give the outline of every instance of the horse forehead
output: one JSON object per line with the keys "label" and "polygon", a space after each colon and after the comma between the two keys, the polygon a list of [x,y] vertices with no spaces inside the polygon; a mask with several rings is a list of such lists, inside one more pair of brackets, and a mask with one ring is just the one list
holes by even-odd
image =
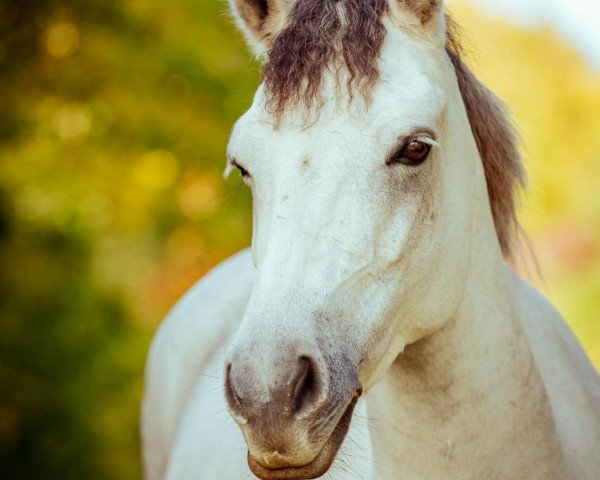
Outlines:
{"label": "horse forehead", "polygon": [[280,121],[275,120],[266,105],[264,93],[259,91],[257,98],[249,110],[238,123],[248,132],[243,136],[256,145],[268,145],[272,142],[285,142],[288,147],[296,140],[305,146],[334,144],[338,141],[343,141],[373,138],[382,130],[391,128],[399,130],[416,122],[420,124],[432,123],[445,104],[443,89],[428,76],[418,71],[413,71],[397,77],[392,75],[383,75],[379,82],[374,88],[367,103],[359,94],[353,93],[351,98],[339,99],[339,91],[325,91],[323,101],[319,106],[310,110],[298,105],[286,112]]}
{"label": "horse forehead", "polygon": [[279,144],[285,145],[285,151],[297,153],[298,148],[305,154],[309,150],[320,150],[340,144],[368,144],[377,139],[388,130],[401,131],[412,126],[432,126],[439,112],[444,108],[446,100],[443,86],[444,76],[434,57],[429,56],[422,46],[406,39],[404,35],[394,32],[389,40],[381,53],[380,78],[369,93],[367,103],[360,91],[351,91],[341,88],[347,82],[337,76],[340,72],[326,71],[323,76],[322,100],[318,106],[306,107],[301,102],[288,108],[280,120],[276,119],[268,107],[268,96],[264,85],[260,85],[250,108],[238,123],[235,136],[244,138],[247,146],[254,147],[257,151],[274,148]]}

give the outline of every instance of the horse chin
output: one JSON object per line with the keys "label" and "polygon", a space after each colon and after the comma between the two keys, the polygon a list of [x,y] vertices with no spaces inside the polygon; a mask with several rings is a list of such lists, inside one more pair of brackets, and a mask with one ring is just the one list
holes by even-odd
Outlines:
{"label": "horse chin", "polygon": [[255,460],[248,451],[248,465],[253,474],[262,480],[306,480],[319,478],[329,470],[348,432],[351,421],[354,408],[359,396],[355,396],[335,427],[324,446],[316,457],[309,463],[303,466],[295,467],[289,467],[270,469],[263,466]]}

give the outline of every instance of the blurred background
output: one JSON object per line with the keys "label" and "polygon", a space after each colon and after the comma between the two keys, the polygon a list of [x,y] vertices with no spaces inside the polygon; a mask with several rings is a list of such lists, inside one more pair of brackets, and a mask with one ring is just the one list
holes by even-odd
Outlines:
{"label": "blurred background", "polygon": [[[225,147],[232,122],[247,108],[260,78],[259,66],[252,61],[221,0],[128,0],[1,0],[0,15],[0,468],[5,479],[131,479],[140,477],[138,415],[145,355],[153,332],[168,309],[193,282],[220,260],[249,244],[251,223],[250,196],[237,178],[222,180]],[[600,20],[591,9],[579,16],[566,14],[588,0],[541,2],[454,2],[449,5],[463,27],[473,68],[510,106],[521,129],[531,183],[523,202],[523,220],[540,261],[544,281],[533,280],[564,314],[596,366],[600,368],[600,142],[600,41],[590,26]]]}

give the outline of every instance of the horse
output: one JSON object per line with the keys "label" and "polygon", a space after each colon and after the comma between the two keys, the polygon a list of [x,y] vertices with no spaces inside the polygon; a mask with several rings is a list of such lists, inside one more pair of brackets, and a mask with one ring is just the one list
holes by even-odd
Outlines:
{"label": "horse", "polygon": [[518,253],[520,229],[515,208],[525,177],[513,127],[505,108],[465,65],[454,25],[441,0],[230,0],[232,14],[254,54],[263,61],[263,80],[248,111],[235,123],[227,152],[227,170],[238,169],[253,195],[253,234],[251,250],[242,251],[215,268],[183,297],[161,325],[149,352],[141,418],[146,479],[263,480],[330,478],[385,480],[398,479],[600,479],[600,379],[571,331],[549,302],[509,267]]}

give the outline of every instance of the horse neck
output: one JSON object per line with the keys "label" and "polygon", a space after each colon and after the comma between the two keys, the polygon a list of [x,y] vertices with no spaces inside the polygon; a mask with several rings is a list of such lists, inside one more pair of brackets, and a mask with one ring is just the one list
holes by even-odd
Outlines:
{"label": "horse neck", "polygon": [[[367,397],[376,464],[384,473],[379,478],[397,478],[400,472],[408,478],[472,478],[513,478],[546,479],[561,478],[562,457],[546,392],[521,325],[520,315],[514,298],[512,278],[496,246],[492,242],[479,239],[474,244],[468,283],[464,299],[455,317],[440,331],[407,347],[394,363],[382,381],[374,387]],[[475,231],[485,232],[484,225],[474,225]]]}

